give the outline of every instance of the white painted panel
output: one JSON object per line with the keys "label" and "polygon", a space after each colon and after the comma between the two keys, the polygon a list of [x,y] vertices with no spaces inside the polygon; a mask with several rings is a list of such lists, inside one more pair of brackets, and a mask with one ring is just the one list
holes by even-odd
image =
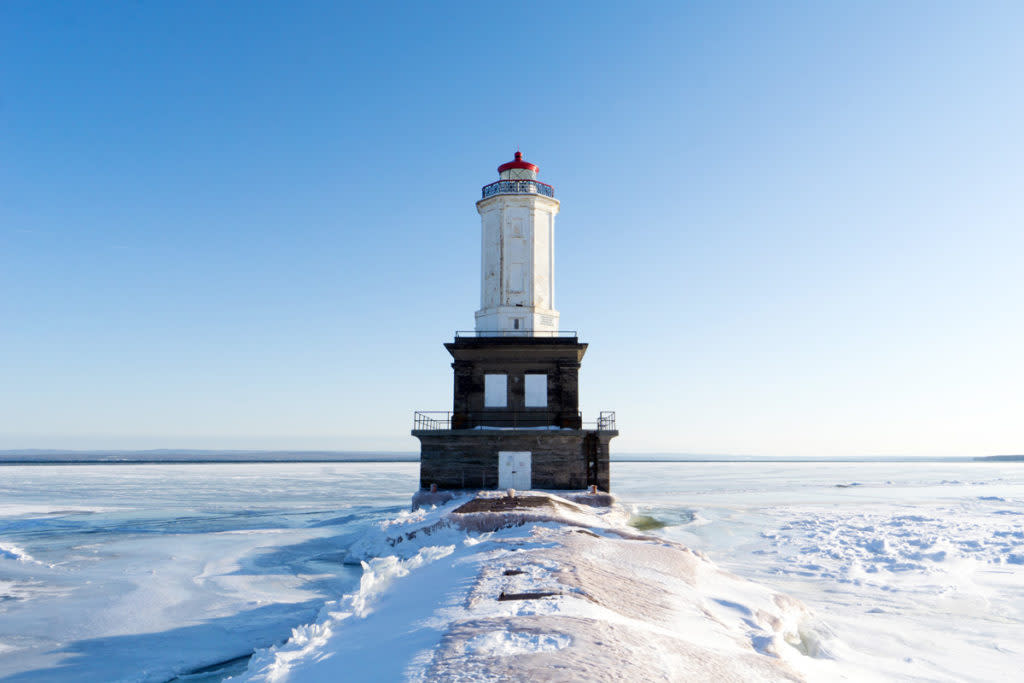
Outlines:
{"label": "white painted panel", "polygon": [[512,488],[519,490],[529,490],[532,486],[532,456],[531,452],[515,452],[499,451],[498,456],[499,470],[498,487],[504,489]]}
{"label": "white painted panel", "polygon": [[509,261],[522,263],[528,261],[527,241],[522,237],[514,237],[510,239],[510,246]]}
{"label": "white painted panel", "polygon": [[533,253],[533,270],[532,274],[533,280],[533,305],[540,308],[547,308],[551,299],[549,288],[549,264],[550,256],[548,250],[548,226],[546,221],[538,220],[534,224],[534,235],[531,241]]}
{"label": "white painted panel", "polygon": [[500,282],[500,237],[499,233],[500,215],[497,211],[490,211],[482,217],[482,308],[484,309],[498,306],[500,302],[499,296]]}
{"label": "white painted panel", "polygon": [[485,374],[485,407],[507,407],[507,374]]}
{"label": "white painted panel", "polygon": [[503,489],[514,488],[513,483],[515,464],[515,452],[498,452],[498,458],[499,462],[498,487]]}
{"label": "white painted panel", "polygon": [[524,290],[524,267],[522,263],[511,263],[510,268],[509,281],[510,291],[514,293],[522,293]]}
{"label": "white painted panel", "polygon": [[[520,237],[511,237],[508,241],[508,248],[507,261],[509,270],[507,284],[509,296],[506,300],[508,305],[527,305],[528,303],[522,295],[527,289],[528,280],[532,277],[532,266],[528,257],[528,251],[525,238]],[[517,219],[513,225],[521,225],[521,220]]]}
{"label": "white painted panel", "polygon": [[522,490],[528,490],[532,488],[532,456],[530,452],[519,452],[516,458],[515,483],[514,488]]}
{"label": "white painted panel", "polygon": [[525,405],[528,407],[547,407],[548,403],[548,397],[547,393],[548,383],[546,374],[525,374]]}
{"label": "white painted panel", "polygon": [[555,289],[554,291],[555,274],[554,270],[555,266],[554,237],[554,213],[548,215],[548,228],[547,232],[548,244],[547,252],[548,256],[548,265],[549,273],[547,286],[548,296],[548,300],[546,306],[551,309],[555,309]]}

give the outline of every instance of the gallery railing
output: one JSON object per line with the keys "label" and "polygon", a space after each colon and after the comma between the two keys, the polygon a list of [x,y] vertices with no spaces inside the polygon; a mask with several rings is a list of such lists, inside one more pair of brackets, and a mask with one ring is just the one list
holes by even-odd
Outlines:
{"label": "gallery railing", "polygon": [[537,194],[554,198],[554,190],[552,186],[535,180],[523,179],[502,179],[482,187],[482,198],[486,199],[492,196],[500,194]]}
{"label": "gallery railing", "polygon": [[451,429],[451,425],[452,411],[416,411],[414,415],[414,431],[434,431],[447,430]]}
{"label": "gallery railing", "polygon": [[460,338],[487,337],[533,337],[556,338],[578,338],[577,330],[560,330],[556,331],[534,330],[456,330],[455,335],[456,339]]}
{"label": "gallery railing", "polygon": [[[615,431],[615,411],[602,411],[597,415],[597,419],[593,422],[587,422],[583,423],[583,429],[595,429],[600,432],[607,431]],[[587,426],[589,425],[593,425],[593,427]]]}

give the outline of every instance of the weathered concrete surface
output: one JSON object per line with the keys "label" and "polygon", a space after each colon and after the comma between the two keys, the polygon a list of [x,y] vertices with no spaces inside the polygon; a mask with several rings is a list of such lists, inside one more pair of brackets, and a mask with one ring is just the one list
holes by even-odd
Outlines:
{"label": "weathered concrete surface", "polygon": [[[392,656],[411,638],[421,637],[402,660],[398,675],[377,677],[415,681],[706,681],[710,683],[745,683],[752,681],[861,680],[855,672],[847,676],[819,647],[812,615],[796,600],[722,571],[701,554],[657,536],[641,534],[624,523],[629,513],[617,505],[592,507],[580,501],[597,502],[593,494],[554,495],[539,491],[519,492],[511,498],[501,491],[487,491],[380,526],[353,548],[357,560],[381,549],[409,560],[412,568],[367,619],[381,618],[386,625],[369,635],[331,623],[338,635],[332,657],[322,657],[322,648],[315,648],[308,659],[349,668],[359,657],[376,665],[376,658],[363,655],[367,641]],[[436,561],[422,563],[423,548],[452,548]],[[459,542],[464,531],[473,542]]]}
{"label": "weathered concrete surface", "polygon": [[[754,586],[747,588],[740,580],[717,569],[701,555],[658,538],[594,526],[593,534],[568,525],[560,528],[535,528],[530,534],[496,541],[466,598],[426,664],[422,681],[492,680],[601,681],[806,681],[799,667],[799,636],[791,615],[801,616],[804,608],[791,598]],[[756,596],[749,607],[719,597]],[[472,502],[494,505],[505,498],[479,498]],[[566,500],[552,511],[573,507]]]}

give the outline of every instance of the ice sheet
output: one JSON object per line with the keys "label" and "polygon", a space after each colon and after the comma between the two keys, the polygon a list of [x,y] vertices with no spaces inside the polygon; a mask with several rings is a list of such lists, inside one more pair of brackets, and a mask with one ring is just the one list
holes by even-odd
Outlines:
{"label": "ice sheet", "polygon": [[[2,467],[0,481],[6,516],[0,517],[0,680],[13,681],[165,681],[182,672],[234,658],[286,638],[294,625],[313,619],[325,600],[342,594],[358,581],[360,568],[341,564],[339,557],[349,537],[371,519],[396,512],[412,482],[413,467],[368,465],[246,465],[179,465]],[[396,480],[403,491],[399,497],[389,492]]]}
{"label": "ice sheet", "polygon": [[1015,563],[1024,531],[1024,467],[1019,463],[990,464],[906,463],[727,464],[692,463],[619,469],[619,492],[641,512],[670,522],[660,533],[705,550],[719,564],[741,575],[798,597],[821,617],[838,639],[860,652],[872,655],[875,669],[884,677],[911,680],[995,681],[1024,664],[1019,635],[1024,628],[1024,567]]}
{"label": "ice sheet", "polygon": [[[90,680],[157,681],[288,639],[293,628],[316,622],[323,607],[356,589],[363,569],[342,563],[349,548],[374,522],[402,517],[417,479],[416,463],[286,464],[3,467],[0,476],[0,679],[15,681]],[[613,463],[612,482],[627,507],[654,520],[651,533],[706,553],[714,563],[768,590],[792,596],[808,608],[819,645],[853,653],[865,671],[889,680],[1001,680],[1024,664],[1019,635],[1024,627],[1024,463],[949,464],[921,463]],[[465,640],[467,649],[483,654],[560,647],[559,630],[540,629],[530,633],[495,627],[492,634]],[[455,547],[453,553],[392,582],[374,598],[381,606],[399,598],[402,582],[437,570],[437,581],[454,585],[451,600],[459,597],[478,576],[468,564],[464,578],[442,564],[471,549],[455,536],[435,544]],[[421,609],[432,614],[448,596],[426,591]],[[397,552],[366,547],[363,557],[377,567],[372,557]],[[432,651],[438,640],[422,643],[420,651]],[[802,672],[812,680],[831,680],[825,675]]]}

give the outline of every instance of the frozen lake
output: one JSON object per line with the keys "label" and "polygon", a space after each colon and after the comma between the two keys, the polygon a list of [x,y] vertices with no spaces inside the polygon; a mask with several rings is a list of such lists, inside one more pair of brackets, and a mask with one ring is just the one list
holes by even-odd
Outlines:
{"label": "frozen lake", "polygon": [[342,464],[268,464],[0,466],[0,681],[166,681],[181,672],[240,656],[288,637],[292,627],[314,618],[324,600],[337,597],[357,584],[361,567],[340,565],[339,559],[348,539],[371,521],[407,509],[417,472],[415,464],[346,463]]}
{"label": "frozen lake", "polygon": [[[391,517],[406,509],[417,480],[417,463],[265,463],[251,464],[0,466],[0,681],[168,681],[181,674],[237,658],[287,638],[293,627],[313,620],[322,604],[354,589],[362,569],[340,563],[348,544],[374,521]],[[1024,631],[1024,463],[613,463],[612,486],[625,505],[665,526],[654,531],[703,551],[723,568],[801,599],[814,611],[820,629],[856,651],[881,677],[926,680],[1000,680],[1024,663],[1019,634]],[[200,673],[181,680],[219,680],[223,674]]]}
{"label": "frozen lake", "polygon": [[850,463],[707,463],[653,464],[619,467],[615,472],[616,492],[639,512],[667,522],[662,534],[705,551],[719,566],[799,598],[816,612],[822,628],[863,656],[883,679],[999,681],[1024,665],[1024,514],[1024,463]]}

